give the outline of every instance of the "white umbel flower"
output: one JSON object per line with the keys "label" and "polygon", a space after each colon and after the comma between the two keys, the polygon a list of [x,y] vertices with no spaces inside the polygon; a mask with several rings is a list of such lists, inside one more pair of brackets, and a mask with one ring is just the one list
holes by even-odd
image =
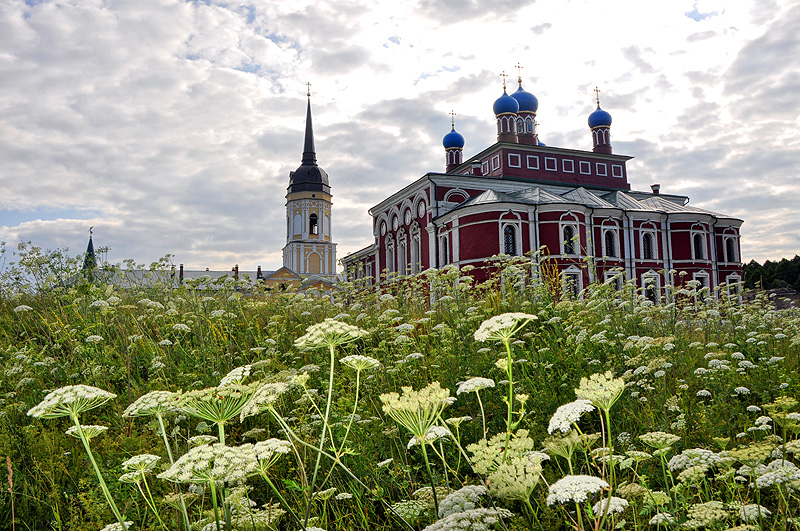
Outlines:
{"label": "white umbel flower", "polygon": [[595,409],[590,400],[583,399],[579,399],[570,403],[560,406],[553,415],[548,426],[548,433],[551,434],[555,431],[560,431],[567,434],[572,428],[572,423],[577,423],[583,413],[595,411]]}
{"label": "white umbel flower", "polygon": [[458,385],[456,392],[457,395],[464,393],[475,392],[485,389],[495,387],[495,383],[492,379],[481,377],[474,377]]}
{"label": "white umbel flower", "polygon": [[476,341],[483,342],[490,340],[500,340],[511,337],[517,331],[529,322],[533,320],[538,320],[538,316],[530,314],[516,312],[514,313],[506,313],[492,317],[484,321],[474,333],[474,337]]}
{"label": "white umbel flower", "polygon": [[628,500],[615,496],[611,496],[600,501],[594,504],[592,509],[596,516],[606,512],[611,513],[622,513],[629,504]]}
{"label": "white umbel flower", "polygon": [[358,327],[333,319],[329,318],[320,323],[310,326],[305,334],[294,341],[295,346],[302,348],[317,348],[334,346],[344,344],[369,335],[366,331]]}
{"label": "white umbel flower", "polygon": [[30,409],[27,413],[30,416],[37,418],[50,419],[79,414],[104,404],[108,401],[114,399],[117,395],[95,387],[79,384],[59,388],[47,394],[42,402]]}
{"label": "white umbel flower", "polygon": [[556,503],[563,503],[574,502],[581,503],[588,499],[589,495],[609,487],[609,484],[601,478],[585,475],[568,475],[554,483],[550,487],[548,496],[546,501],[548,505],[552,505]]}

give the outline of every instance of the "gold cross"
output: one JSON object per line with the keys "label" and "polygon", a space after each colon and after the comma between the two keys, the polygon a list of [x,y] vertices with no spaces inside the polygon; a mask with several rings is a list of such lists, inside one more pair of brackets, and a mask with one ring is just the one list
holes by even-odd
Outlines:
{"label": "gold cross", "polygon": [[520,84],[520,86],[522,81],[521,76],[521,69],[524,68],[520,65],[519,61],[516,65],[516,67],[518,71],[518,81]]}
{"label": "gold cross", "polygon": [[454,118],[456,114],[452,109],[450,113],[449,113],[451,116],[451,125],[453,129],[454,127]]}
{"label": "gold cross", "polygon": [[596,92],[596,98],[598,107],[600,106],[599,97],[600,90],[597,86],[594,91]]}
{"label": "gold cross", "polygon": [[506,89],[506,78],[509,76],[503,71],[500,75],[503,79],[503,84],[504,92]]}
{"label": "gold cross", "polygon": [[310,98],[310,89],[311,83],[309,82],[306,83],[307,87],[307,97]]}

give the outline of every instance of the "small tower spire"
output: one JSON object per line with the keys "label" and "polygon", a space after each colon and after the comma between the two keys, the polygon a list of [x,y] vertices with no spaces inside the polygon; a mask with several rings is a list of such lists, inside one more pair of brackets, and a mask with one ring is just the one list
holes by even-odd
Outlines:
{"label": "small tower spire", "polygon": [[502,77],[503,81],[503,87],[504,93],[506,93],[507,85],[507,79],[508,75],[504,72],[506,71],[501,71],[503,72],[499,75]]}
{"label": "small tower spire", "polygon": [[590,114],[588,121],[589,127],[592,133],[593,147],[593,152],[608,154],[612,154],[612,148],[610,138],[610,128],[612,121],[611,115],[607,112],[601,109],[599,100],[600,88],[595,88],[597,106],[596,110]]}
{"label": "small tower spire", "polygon": [[519,62],[518,62],[515,67],[516,69],[517,67],[518,75],[518,84],[521,89],[522,85],[521,71],[523,67],[521,66]]}
{"label": "small tower spire", "polygon": [[89,229],[89,233],[90,237],[85,254],[84,259],[82,270],[89,271],[96,268],[96,258],[93,243],[92,237],[93,231],[93,225]]}
{"label": "small tower spire", "polygon": [[465,143],[463,136],[455,130],[454,123],[455,112],[451,110],[450,114],[451,118],[451,131],[443,137],[443,144],[446,154],[446,172],[449,172],[462,163],[463,159],[463,147]]}
{"label": "small tower spire", "polygon": [[301,163],[304,165],[311,165],[316,166],[317,164],[314,141],[312,118],[310,100],[310,83],[307,83],[307,98],[308,96],[306,123],[305,134],[304,149]]}

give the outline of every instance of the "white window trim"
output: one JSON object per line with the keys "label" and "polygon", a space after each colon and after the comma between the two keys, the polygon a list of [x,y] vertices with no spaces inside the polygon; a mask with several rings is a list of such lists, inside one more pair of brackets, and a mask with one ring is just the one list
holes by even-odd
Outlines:
{"label": "white window trim", "polygon": [[[508,156],[508,161],[509,167],[517,168],[521,168],[521,154],[509,153]],[[512,162],[513,159],[516,159],[516,162]]]}
{"label": "white window trim", "polygon": [[[603,257],[615,258],[617,259],[622,258],[621,254],[619,232],[619,228],[615,225],[608,225],[610,226],[603,225],[601,238],[602,252]],[[613,236],[616,250],[616,255],[611,255],[608,253],[606,241],[606,234],[610,232],[611,232]]]}
{"label": "white window trim", "polygon": [[[570,159],[562,159],[562,171],[565,173],[574,173],[575,171],[574,165],[574,161]],[[569,168],[568,170],[568,166],[569,164]]]}
{"label": "white window trim", "polygon": [[[582,271],[576,266],[572,265],[561,272],[562,282],[562,290],[565,295],[568,291],[568,284],[571,278],[575,280],[576,291],[575,295],[580,298],[583,290],[583,278]],[[572,291],[568,292],[573,295]]]}
{"label": "white window trim", "polygon": [[[579,161],[579,173],[583,175],[591,175],[591,163],[587,161]],[[586,168],[585,172],[584,168]]]}
{"label": "white window trim", "polygon": [[642,274],[641,279],[641,284],[642,294],[648,301],[646,291],[651,284],[655,289],[657,302],[654,304],[658,304],[661,299],[661,277],[656,271],[651,270]]}
{"label": "white window trim", "polygon": [[[528,155],[527,154],[526,159],[527,168],[530,169],[538,170],[539,168],[539,157],[535,155]],[[533,162],[534,164],[531,163]]]}
{"label": "white window trim", "polygon": [[612,164],[611,167],[611,176],[615,178],[623,178],[623,170],[621,165],[616,164]]}
{"label": "white window trim", "polygon": [[496,170],[500,168],[500,155],[496,155],[491,158],[491,161],[492,171]]}
{"label": "white window trim", "polygon": [[501,220],[499,224],[499,241],[500,243],[499,248],[500,254],[505,254],[505,228],[510,226],[514,230],[516,253],[509,256],[522,256],[521,247],[521,222],[518,220],[509,221]]}
{"label": "white window trim", "polygon": [[596,174],[599,176],[607,176],[607,164],[605,163],[598,163],[600,162],[596,163]]}
{"label": "white window trim", "polygon": [[[580,242],[580,224],[576,221],[559,221],[559,234],[560,256],[580,256],[580,251],[581,247]],[[570,226],[573,228],[574,235],[573,248],[578,252],[574,253],[565,253],[564,227]]]}
{"label": "white window trim", "polygon": [[[544,158],[545,166],[545,170],[548,171],[557,171],[558,169],[557,159],[554,157],[546,157]],[[553,163],[551,168],[549,163]]]}
{"label": "white window trim", "polygon": [[[707,260],[708,246],[708,242],[707,235],[705,230],[697,230],[693,229],[690,234],[691,234],[691,241],[690,239],[691,246],[692,260]],[[703,242],[702,249],[702,256],[698,257],[696,254],[695,237],[699,235],[702,237]]]}
{"label": "white window trim", "polygon": [[481,166],[482,174],[485,175],[489,172],[489,165],[488,161],[484,161]]}
{"label": "white window trim", "polygon": [[[654,229],[647,228],[649,229],[640,229],[639,246],[639,257],[641,260],[656,261],[658,260],[658,246],[657,231]],[[644,238],[645,234],[650,235],[652,244],[652,258],[646,259],[644,251]]]}
{"label": "white window trim", "polygon": [[[736,236],[732,235],[723,235],[723,250],[725,263],[739,263],[738,250],[738,242]],[[728,241],[732,241],[733,257],[728,255]]]}

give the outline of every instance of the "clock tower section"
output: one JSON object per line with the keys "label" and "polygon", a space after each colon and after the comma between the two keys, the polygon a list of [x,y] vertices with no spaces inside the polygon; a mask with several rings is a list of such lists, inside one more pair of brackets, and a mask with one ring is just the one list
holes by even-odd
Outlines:
{"label": "clock tower section", "polygon": [[336,281],[336,243],[332,242],[331,223],[332,197],[327,173],[317,164],[313,133],[312,118],[309,93],[306,121],[304,147],[301,164],[295,171],[291,172],[286,198],[286,210],[287,232],[286,244],[283,250],[283,266],[303,276],[315,276],[330,281]]}

